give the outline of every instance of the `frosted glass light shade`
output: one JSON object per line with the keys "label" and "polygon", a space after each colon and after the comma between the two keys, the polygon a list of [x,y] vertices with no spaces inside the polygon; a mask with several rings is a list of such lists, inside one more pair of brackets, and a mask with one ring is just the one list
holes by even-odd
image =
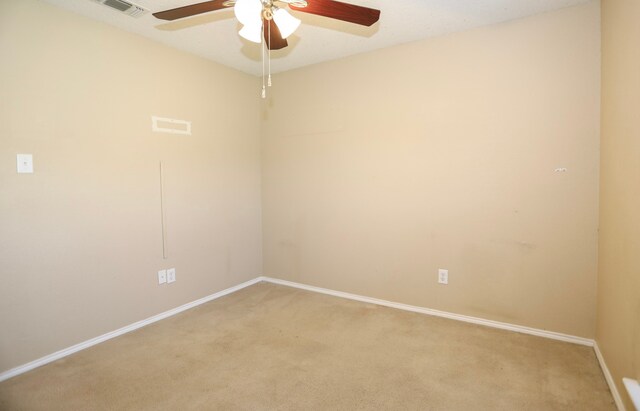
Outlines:
{"label": "frosted glass light shade", "polygon": [[239,32],[240,36],[246,39],[255,43],[262,43],[262,27],[260,23],[258,24],[248,24],[243,27]]}
{"label": "frosted glass light shade", "polygon": [[273,14],[273,18],[280,31],[282,38],[286,39],[288,37],[299,27],[301,21],[293,16],[285,10],[278,7]]}
{"label": "frosted glass light shade", "polygon": [[246,25],[250,25],[255,24],[255,21],[261,21],[261,15],[263,6],[261,0],[237,0],[234,8],[234,12],[237,19],[241,24]]}

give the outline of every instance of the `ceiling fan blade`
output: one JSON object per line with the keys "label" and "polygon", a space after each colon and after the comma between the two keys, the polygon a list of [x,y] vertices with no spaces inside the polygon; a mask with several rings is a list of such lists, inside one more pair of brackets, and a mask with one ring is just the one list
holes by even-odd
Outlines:
{"label": "ceiling fan blade", "polygon": [[[267,47],[271,50],[278,50],[288,46],[287,40],[282,38],[280,31],[276,24],[274,20],[267,20],[263,18],[264,36]],[[268,32],[270,27],[270,33]]]}
{"label": "ceiling fan blade", "polygon": [[168,20],[170,21],[186,17],[188,17],[221,9],[226,8],[224,4],[226,0],[212,0],[190,5],[153,13],[153,16],[159,19]]}
{"label": "ceiling fan blade", "polygon": [[308,0],[308,5],[305,7],[297,7],[290,3],[289,7],[293,10],[313,14],[366,26],[370,26],[379,20],[380,10],[355,5],[332,0]]}

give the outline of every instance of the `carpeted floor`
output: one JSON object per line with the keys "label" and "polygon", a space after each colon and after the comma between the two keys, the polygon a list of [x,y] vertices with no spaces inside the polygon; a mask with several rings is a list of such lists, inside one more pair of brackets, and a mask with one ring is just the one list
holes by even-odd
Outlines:
{"label": "carpeted floor", "polygon": [[592,348],[377,306],[265,283],[261,283],[83,351],[4,382],[0,384],[0,410],[537,410],[616,410]]}

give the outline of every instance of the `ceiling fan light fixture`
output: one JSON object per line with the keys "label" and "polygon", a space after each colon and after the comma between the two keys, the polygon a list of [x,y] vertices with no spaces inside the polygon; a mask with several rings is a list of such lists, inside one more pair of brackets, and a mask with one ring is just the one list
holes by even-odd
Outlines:
{"label": "ceiling fan light fixture", "polygon": [[257,21],[261,21],[261,17],[263,6],[261,0],[237,0],[234,7],[234,12],[237,19],[241,24],[246,25],[253,25],[257,19]]}
{"label": "ceiling fan light fixture", "polygon": [[282,38],[285,39],[295,32],[301,23],[301,20],[294,17],[284,9],[273,6],[273,18],[280,31]]}
{"label": "ceiling fan light fixture", "polygon": [[[274,3],[286,6],[296,11],[330,18],[357,24],[369,27],[378,21],[380,16],[380,10],[374,9],[334,0],[313,0],[310,5],[306,0],[209,0],[193,4],[153,13],[156,18],[170,21],[222,9],[233,6],[235,17],[242,26],[239,32],[240,36],[249,41],[261,44],[262,60],[262,98],[266,98],[266,87],[271,85],[271,50],[280,50],[288,45],[286,38],[295,32],[302,22],[290,14],[286,9],[277,7]],[[123,0],[93,0],[97,1],[125,1]]]}
{"label": "ceiling fan light fixture", "polygon": [[259,21],[258,24],[250,24],[244,25],[242,29],[239,31],[239,35],[244,38],[252,42],[257,43],[262,43],[262,27]]}

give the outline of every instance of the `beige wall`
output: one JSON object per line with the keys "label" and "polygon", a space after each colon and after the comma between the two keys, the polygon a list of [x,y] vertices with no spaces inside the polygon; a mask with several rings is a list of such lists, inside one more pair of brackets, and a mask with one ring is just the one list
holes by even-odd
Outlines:
{"label": "beige wall", "polygon": [[[247,280],[261,275],[260,163],[258,79],[251,77],[34,0],[1,0],[0,5],[0,231],[0,372]],[[151,114],[193,121],[193,136],[151,133]],[[159,192],[159,162],[164,161],[168,259],[162,259]],[[16,153],[33,153],[36,173],[29,175],[16,174]],[[157,286],[156,270],[175,266],[178,281],[171,285]]]}
{"label": "beige wall", "polygon": [[[599,108],[599,6],[597,2],[531,18],[374,52],[277,75],[259,122],[260,102],[256,97],[257,79],[33,0],[1,0],[0,5],[0,56],[12,64],[0,64],[0,252],[3,282],[0,293],[0,367],[2,371],[257,276],[264,270],[267,275],[386,299],[588,337],[595,331]],[[193,137],[151,133],[150,115],[193,120]],[[158,163],[164,161],[168,260],[162,260]],[[33,153],[36,173],[16,175],[15,154]],[[173,285],[156,285],[156,270],[176,266],[179,280]],[[263,134],[263,235],[260,229],[260,126]],[[437,268],[450,269],[450,285],[436,283]],[[266,252],[261,268],[261,239]]]}
{"label": "beige wall", "polygon": [[640,49],[637,44],[640,39],[640,3],[636,0],[602,0],[602,123],[600,221],[597,342],[628,409],[634,409],[620,380],[624,377],[640,379],[640,187],[638,182],[640,178]]}
{"label": "beige wall", "polygon": [[[276,76],[272,96],[263,109],[263,246],[265,275],[338,290],[585,337],[594,337],[597,264],[600,42],[598,1],[580,6],[499,25],[413,43],[296,70]],[[449,286],[437,285],[437,268],[449,268]],[[558,167],[567,167],[567,173],[553,172]]]}

